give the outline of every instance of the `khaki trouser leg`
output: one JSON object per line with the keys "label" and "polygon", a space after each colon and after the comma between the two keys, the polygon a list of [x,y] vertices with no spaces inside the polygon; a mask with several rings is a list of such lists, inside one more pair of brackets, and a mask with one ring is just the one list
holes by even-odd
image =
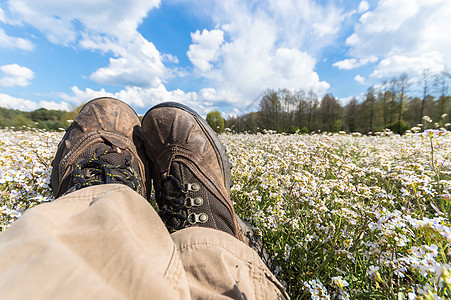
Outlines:
{"label": "khaki trouser leg", "polygon": [[27,212],[0,237],[0,289],[3,299],[33,299],[37,298],[72,299],[189,299],[189,294],[185,273],[174,244],[171,238],[159,217],[147,201],[131,189],[123,185],[109,184],[82,189],[51,202],[34,207]]}
{"label": "khaki trouser leg", "polygon": [[108,184],[82,189],[45,204],[38,205],[28,211],[0,237],[0,290],[3,299],[122,299],[201,299],[230,297],[237,299],[276,299],[281,295],[286,295],[279,283],[261,261],[256,253],[244,244],[230,235],[217,230],[202,228],[188,228],[170,235],[157,214],[144,198],[124,185]]}
{"label": "khaki trouser leg", "polygon": [[225,299],[229,297],[235,299],[289,299],[282,286],[264,264],[256,252],[252,250],[246,245],[229,234],[218,230],[196,227],[192,227],[172,233],[172,238],[177,245],[180,256],[187,275],[192,299]]}

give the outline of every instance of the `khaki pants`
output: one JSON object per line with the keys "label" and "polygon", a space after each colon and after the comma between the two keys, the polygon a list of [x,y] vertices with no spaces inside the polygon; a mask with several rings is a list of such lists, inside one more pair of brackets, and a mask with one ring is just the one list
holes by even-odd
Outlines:
{"label": "khaki pants", "polygon": [[283,288],[259,258],[256,252],[229,234],[217,230],[195,227],[182,230],[170,235],[155,211],[143,197],[124,185],[106,184],[87,188],[71,193],[52,202],[36,206],[28,211],[0,237],[0,293],[2,299],[192,299],[282,299],[287,296]]}

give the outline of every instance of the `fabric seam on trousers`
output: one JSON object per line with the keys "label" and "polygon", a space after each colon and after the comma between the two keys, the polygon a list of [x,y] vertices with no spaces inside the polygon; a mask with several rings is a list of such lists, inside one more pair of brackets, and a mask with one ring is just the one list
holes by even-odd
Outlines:
{"label": "fabric seam on trousers", "polygon": [[177,250],[175,243],[173,246],[173,250],[172,255],[165,273],[164,277],[168,282],[173,289],[176,290],[176,287],[182,274],[181,270],[182,270],[183,266],[179,258]]}
{"label": "fabric seam on trousers", "polygon": [[[104,276],[94,268],[92,268],[92,265],[86,261],[86,260],[79,256],[77,252],[67,245],[61,241],[61,246],[65,248],[68,251],[74,254],[74,256],[78,258],[83,265],[87,268],[93,271],[93,273],[97,275],[97,278],[106,284],[105,285],[110,287],[119,295],[123,298],[126,296],[121,291],[112,286],[110,281],[106,280]],[[112,189],[100,192],[96,192],[88,195],[78,195],[74,194],[74,195],[63,196],[59,198],[55,199],[56,200],[68,201],[75,202],[81,198],[91,200],[88,206],[94,201],[94,198],[99,196],[108,194],[108,193],[120,190],[124,190],[129,187],[125,186],[118,186]],[[59,237],[55,236],[55,239],[59,240]],[[99,186],[93,186],[93,188]],[[88,187],[86,188],[92,188]]]}
{"label": "fabric seam on trousers", "polygon": [[[222,245],[219,245],[215,243],[204,242],[202,243],[196,243],[184,246],[180,246],[178,249],[181,251],[189,249],[194,249],[195,247],[204,246],[217,247],[222,249],[226,251],[238,259],[244,262],[250,266],[251,272],[253,277],[256,278],[257,270],[263,271],[259,279],[262,280],[265,276],[277,287],[279,296],[280,298],[280,293],[285,299],[285,296],[288,296],[287,300],[289,297],[286,293],[281,284],[277,280],[274,275],[268,270],[266,266],[264,267],[256,265],[264,263],[259,263],[260,259],[255,259],[260,257],[258,255],[253,249],[252,252],[252,260],[246,260],[236,255],[230,250],[226,248]],[[253,281],[254,289],[254,294],[257,288]],[[283,288],[283,293],[278,289]],[[263,286],[260,287],[263,288]]]}
{"label": "fabric seam on trousers", "polygon": [[[261,290],[261,286],[260,282],[262,279],[262,277],[261,276],[257,276],[259,275],[257,271],[256,273],[256,268],[255,263],[256,261],[254,252],[252,252],[253,263],[251,263],[252,272],[252,276],[253,276],[255,280],[252,280],[252,282],[254,286],[254,294],[256,297],[256,299],[261,299],[263,295],[263,291]],[[259,293],[258,295],[257,293],[257,288]],[[257,283],[259,283],[258,285],[257,287]]]}
{"label": "fabric seam on trousers", "polygon": [[[249,264],[253,264],[255,268],[258,268],[259,270],[266,271],[266,269],[265,267],[255,266],[255,261],[250,260],[246,260],[236,255],[230,250],[226,248],[224,248],[224,246],[213,243],[194,243],[196,244],[192,244],[184,246],[178,247],[179,251],[181,251],[198,246],[212,246],[220,248],[226,251],[232,255],[240,260]],[[254,255],[255,255],[255,253],[251,254]]]}
{"label": "fabric seam on trousers", "polygon": [[[125,190],[125,188],[130,189],[133,191],[134,190],[129,187],[124,185],[125,186],[116,187],[112,189],[87,195],[76,195],[72,194],[75,193],[79,192],[77,191],[82,191],[82,189],[73,192],[74,193],[69,194],[63,196],[53,200],[51,202],[62,200],[63,201],[76,198],[76,199],[81,198],[93,198],[96,196],[105,195],[108,193],[120,190]],[[94,188],[99,186],[93,186],[91,187],[83,188],[85,189]]]}

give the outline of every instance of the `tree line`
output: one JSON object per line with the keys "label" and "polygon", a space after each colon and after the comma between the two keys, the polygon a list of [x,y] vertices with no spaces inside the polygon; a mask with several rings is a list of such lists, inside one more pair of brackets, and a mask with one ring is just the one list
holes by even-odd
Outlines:
{"label": "tree line", "polygon": [[[362,101],[358,101],[356,96],[343,106],[332,94],[327,94],[321,99],[312,91],[297,90],[293,92],[287,89],[268,89],[261,98],[258,111],[228,118],[225,122],[225,126],[236,132],[246,131],[252,133],[268,130],[292,133],[297,132],[306,133],[318,131],[336,132],[340,131],[365,133],[382,131],[387,128],[397,133],[403,133],[408,129],[423,123],[423,117],[427,116],[442,125],[451,121],[451,104],[448,86],[451,77],[449,71],[445,70],[435,75],[428,71],[424,71],[421,81],[414,84],[405,73],[377,86],[372,86],[367,89]],[[407,92],[416,90],[420,95],[411,96]]]}
{"label": "tree line", "polygon": [[44,108],[40,108],[32,111],[23,111],[1,107],[0,108],[0,128],[11,127],[18,129],[27,128],[35,128],[47,130],[56,130],[65,129],[69,126],[69,121],[73,120],[80,110],[81,106],[79,106],[70,111],[54,110],[49,110]]}

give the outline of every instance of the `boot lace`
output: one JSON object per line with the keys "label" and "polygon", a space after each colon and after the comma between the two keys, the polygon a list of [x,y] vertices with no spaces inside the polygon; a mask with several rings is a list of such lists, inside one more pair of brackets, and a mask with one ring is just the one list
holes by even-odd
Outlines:
{"label": "boot lace", "polygon": [[180,181],[175,176],[169,175],[163,182],[162,186],[175,186],[175,191],[162,191],[161,198],[164,204],[159,213],[169,232],[171,233],[184,228],[189,224],[185,196],[187,192],[184,188]]}
{"label": "boot lace", "polygon": [[140,185],[140,181],[138,177],[131,167],[131,161],[125,156],[125,164],[114,165],[110,164],[100,157],[108,154],[117,153],[112,148],[95,153],[92,158],[85,159],[74,165],[71,188],[66,192],[68,193],[75,190],[94,185],[114,183],[123,183],[136,191]]}

